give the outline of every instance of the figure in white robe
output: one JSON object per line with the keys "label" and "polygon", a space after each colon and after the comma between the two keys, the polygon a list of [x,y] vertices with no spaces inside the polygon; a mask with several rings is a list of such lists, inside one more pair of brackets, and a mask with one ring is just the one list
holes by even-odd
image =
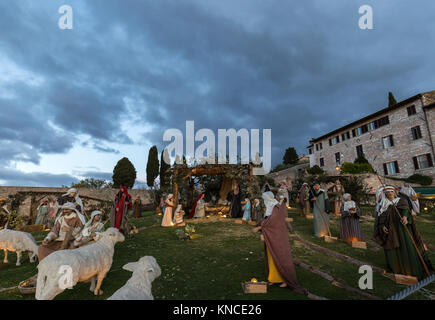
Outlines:
{"label": "figure in white robe", "polygon": [[400,193],[401,193],[407,196],[412,205],[412,214],[415,215],[419,213],[420,213],[420,206],[419,201],[417,195],[415,191],[410,185],[408,182],[404,182],[404,184],[402,188],[400,189]]}
{"label": "figure in white robe", "polygon": [[183,224],[183,217],[185,214],[184,210],[182,210],[182,206],[183,205],[179,204],[176,209],[174,215],[174,223],[177,225],[179,225]]}
{"label": "figure in white robe", "polygon": [[205,206],[204,195],[197,203],[195,210],[194,218],[204,218],[205,216]]}
{"label": "figure in white robe", "polygon": [[166,203],[166,207],[164,213],[161,226],[166,227],[171,227],[174,225],[172,221],[172,213],[174,205],[173,194],[169,194],[165,202]]}

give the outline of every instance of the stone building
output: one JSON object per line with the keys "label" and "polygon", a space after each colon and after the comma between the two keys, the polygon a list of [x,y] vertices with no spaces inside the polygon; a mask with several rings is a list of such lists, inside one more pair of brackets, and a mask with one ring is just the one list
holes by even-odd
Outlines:
{"label": "stone building", "polygon": [[435,91],[418,94],[394,105],[383,109],[319,137],[311,140],[308,147],[310,158],[310,166],[318,165],[329,173],[336,173],[344,162],[353,162],[362,152],[374,168],[381,175],[404,178],[416,173],[435,177],[434,159],[435,125]]}

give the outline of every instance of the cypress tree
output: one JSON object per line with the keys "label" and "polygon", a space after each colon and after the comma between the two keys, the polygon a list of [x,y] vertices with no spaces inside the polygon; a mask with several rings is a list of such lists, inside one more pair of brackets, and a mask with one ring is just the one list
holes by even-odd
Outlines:
{"label": "cypress tree", "polygon": [[158,151],[156,146],[152,146],[149,151],[146,171],[147,177],[147,184],[150,188],[154,186],[154,182],[159,173],[159,168]]}
{"label": "cypress tree", "polygon": [[160,187],[163,188],[168,187],[169,185],[169,179],[167,170],[170,168],[170,164],[168,164],[164,161],[165,157],[169,163],[169,154],[166,148],[161,152],[160,169]]}
{"label": "cypress tree", "polygon": [[389,103],[389,107],[391,107],[397,104],[397,102],[392,92],[389,92],[388,99]]}

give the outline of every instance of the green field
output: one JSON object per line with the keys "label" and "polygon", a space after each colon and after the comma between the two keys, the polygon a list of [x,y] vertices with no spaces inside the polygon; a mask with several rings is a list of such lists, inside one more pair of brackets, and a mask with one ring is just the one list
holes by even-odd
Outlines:
{"label": "green field", "polygon": [[[307,299],[306,297],[295,293],[289,289],[270,286],[267,294],[244,294],[240,283],[255,278],[265,281],[264,243],[259,240],[259,235],[251,232],[252,226],[235,224],[232,219],[210,218],[195,222],[196,238],[189,241],[179,239],[174,228],[160,228],[161,217],[156,216],[153,212],[144,212],[143,217],[132,221],[136,226],[148,228],[116,245],[113,266],[102,284],[103,296],[94,296],[89,290],[89,283],[81,283],[57,296],[56,299],[106,299],[129,279],[131,273],[122,269],[123,265],[146,255],[154,256],[162,269],[162,276],[153,282],[153,292],[155,299]],[[301,217],[296,210],[290,210],[288,215],[294,219],[292,225],[297,235],[306,240],[382,268],[385,267],[384,253],[371,239],[373,223],[369,215],[364,216],[363,229],[367,240],[368,250],[352,248],[344,242],[327,243],[313,236],[313,221]],[[358,266],[320,252],[309,249],[298,241],[290,240],[294,257],[331,275],[339,282],[357,288],[359,279]],[[331,299],[368,299],[362,296],[337,287],[319,276],[296,266],[298,281],[313,294]],[[35,263],[31,264],[26,257],[20,267],[15,267],[15,253],[10,253],[9,258],[10,265],[0,270],[0,289],[15,286],[21,281],[35,274],[37,270]],[[366,292],[381,298],[386,298],[406,288],[374,272],[374,289]],[[425,242],[435,245],[435,217],[423,213],[418,219],[418,227]],[[17,289],[0,293],[0,299],[34,299],[34,295],[21,295]],[[407,299],[434,299],[428,292],[419,291]],[[333,216],[331,226],[332,235],[339,236],[339,220]],[[34,233],[36,240],[42,240],[45,233]],[[435,283],[425,288],[435,292]],[[430,251],[431,260],[435,263],[435,253]],[[3,260],[3,251],[0,257]]]}

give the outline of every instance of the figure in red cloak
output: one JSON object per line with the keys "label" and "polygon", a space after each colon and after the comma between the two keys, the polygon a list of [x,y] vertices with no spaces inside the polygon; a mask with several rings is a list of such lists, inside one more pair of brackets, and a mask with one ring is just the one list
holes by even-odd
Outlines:
{"label": "figure in red cloak", "polygon": [[113,204],[111,213],[110,218],[110,223],[111,227],[117,228],[120,232],[124,233],[126,230],[127,234],[129,231],[129,227],[128,222],[127,213],[132,207],[131,196],[128,192],[127,187],[121,186],[116,196]]}
{"label": "figure in red cloak", "polygon": [[198,197],[194,205],[190,211],[189,214],[188,218],[190,219],[193,218],[198,202],[204,197],[204,193],[201,193]]}

